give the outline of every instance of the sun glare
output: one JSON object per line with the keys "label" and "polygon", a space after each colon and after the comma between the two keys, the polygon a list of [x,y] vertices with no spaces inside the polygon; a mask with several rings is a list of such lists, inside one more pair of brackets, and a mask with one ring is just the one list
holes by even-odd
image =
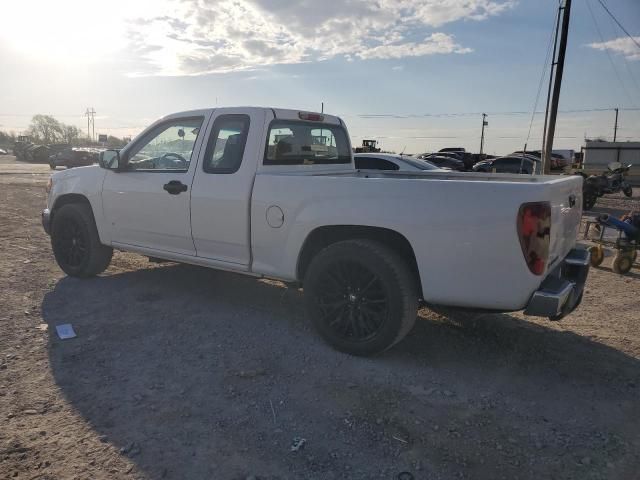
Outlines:
{"label": "sun glare", "polygon": [[98,61],[107,55],[116,51],[123,46],[123,36],[125,24],[118,2],[99,2],[83,0],[52,0],[24,1],[7,2],[3,7],[3,26],[0,30],[0,37],[4,43],[21,54],[43,61],[56,61],[66,60],[76,62],[87,62]]}

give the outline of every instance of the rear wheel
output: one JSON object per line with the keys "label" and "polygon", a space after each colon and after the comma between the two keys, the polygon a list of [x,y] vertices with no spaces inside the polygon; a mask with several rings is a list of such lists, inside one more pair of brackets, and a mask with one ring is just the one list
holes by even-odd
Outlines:
{"label": "rear wheel", "polygon": [[592,267],[597,267],[601,265],[604,259],[604,248],[600,245],[596,245],[589,249],[591,256],[590,262]]}
{"label": "rear wheel", "polygon": [[51,237],[52,248],[56,260],[61,269],[68,275],[78,277],[87,277],[94,276],[104,271],[108,266],[111,260],[113,252],[112,248],[101,244],[90,207],[84,204],[68,204],[62,206],[54,212],[52,224]]}
{"label": "rear wheel", "polygon": [[633,264],[633,258],[631,254],[623,251],[618,251],[614,259],[612,270],[616,273],[620,274],[624,274],[628,273],[631,269]]}
{"label": "rear wheel", "polygon": [[307,311],[316,329],[328,343],[338,350],[355,355],[370,355],[382,352],[400,341],[413,327],[417,315],[418,295],[415,279],[406,262],[396,253],[380,243],[368,240],[349,240],[336,243],[324,249],[312,260],[304,279],[304,292]]}
{"label": "rear wheel", "polygon": [[633,195],[633,190],[631,186],[627,186],[622,190],[625,196],[631,198]]}

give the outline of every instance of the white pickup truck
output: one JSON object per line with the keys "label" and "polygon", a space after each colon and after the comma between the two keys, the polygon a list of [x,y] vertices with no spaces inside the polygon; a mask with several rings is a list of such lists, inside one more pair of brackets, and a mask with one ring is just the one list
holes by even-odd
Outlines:
{"label": "white pickup truck", "polygon": [[57,261],[66,274],[85,278],[103,272],[110,263],[113,248],[162,259],[282,280],[303,288],[308,315],[323,338],[336,348],[359,356],[381,352],[401,340],[413,327],[419,302],[500,311],[525,310],[526,314],[560,319],[579,305],[589,266],[589,252],[574,248],[581,215],[582,179],[578,176],[534,176],[432,171],[406,173],[355,170],[350,140],[342,119],[330,115],[269,108],[217,108],[172,114],[157,121],[120,151],[106,150],[98,165],[57,172],[49,179],[47,207],[41,216]]}

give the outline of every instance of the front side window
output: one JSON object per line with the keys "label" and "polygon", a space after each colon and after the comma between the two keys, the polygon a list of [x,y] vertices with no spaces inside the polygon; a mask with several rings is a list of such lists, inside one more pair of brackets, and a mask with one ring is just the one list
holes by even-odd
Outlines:
{"label": "front side window", "polygon": [[326,164],[347,164],[351,162],[351,157],[348,140],[344,129],[337,125],[321,124],[309,122],[285,121],[273,121],[270,127],[264,161],[264,165],[303,165]]}
{"label": "front side window", "polygon": [[169,121],[160,125],[146,136],[129,152],[127,166],[127,170],[136,171],[188,171],[194,147],[203,123],[203,116]]}
{"label": "front side window", "polygon": [[246,115],[231,114],[218,117],[214,123],[205,154],[203,166],[203,170],[208,173],[233,173],[237,171],[241,164],[249,128],[250,118]]}

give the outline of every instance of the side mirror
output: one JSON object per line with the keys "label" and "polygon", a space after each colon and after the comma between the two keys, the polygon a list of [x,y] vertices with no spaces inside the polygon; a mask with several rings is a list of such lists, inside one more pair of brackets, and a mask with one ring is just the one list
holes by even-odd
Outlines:
{"label": "side mirror", "polygon": [[120,154],[118,150],[106,150],[101,152],[99,156],[99,163],[100,167],[106,169],[111,170],[118,171],[120,167]]}

